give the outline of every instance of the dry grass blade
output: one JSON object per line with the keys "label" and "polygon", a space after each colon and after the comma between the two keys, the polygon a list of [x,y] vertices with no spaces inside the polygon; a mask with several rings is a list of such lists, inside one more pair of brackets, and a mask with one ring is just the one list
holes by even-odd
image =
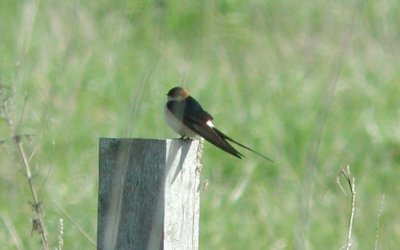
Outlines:
{"label": "dry grass blade", "polygon": [[3,221],[10,235],[13,242],[14,242],[15,248],[19,250],[23,250],[24,248],[21,239],[18,234],[17,230],[15,228],[13,223],[8,216],[9,215],[1,215]]}
{"label": "dry grass blade", "polygon": [[60,206],[57,202],[53,201],[58,208],[66,217],[81,233],[84,237],[87,240],[94,246],[96,246],[95,240],[94,240],[90,237],[88,233],[86,233],[84,229],[70,216],[65,209]]}
{"label": "dry grass blade", "polygon": [[[355,204],[356,195],[355,188],[355,178],[351,176],[349,164],[348,166],[347,164],[346,169],[347,170],[343,169],[342,168],[341,173],[340,175],[344,176],[348,184],[349,188],[351,192],[351,211],[349,220],[347,240],[346,244],[343,248],[347,250],[351,249],[351,243],[353,224],[354,224]],[[340,187],[343,191],[343,187],[341,186],[339,180],[338,182]]]}
{"label": "dry grass blade", "polygon": [[378,248],[379,231],[379,226],[380,226],[379,224],[382,213],[383,208],[385,199],[385,194],[383,194],[382,197],[380,206],[378,210],[377,216],[376,229],[375,246],[375,250],[379,249]]}
{"label": "dry grass blade", "polygon": [[38,232],[41,236],[44,249],[50,249],[49,244],[47,232],[47,230],[44,223],[43,218],[42,212],[39,200],[35,186],[32,180],[32,176],[28,159],[27,158],[24,148],[19,137],[20,136],[16,136],[15,142],[16,142],[21,158],[23,161],[23,165],[30,189],[33,200],[33,202],[32,206],[35,213],[36,217],[33,221],[34,221],[34,225],[33,230]]}
{"label": "dry grass blade", "polygon": [[[10,113],[12,107],[10,106],[13,102],[12,97],[4,95],[5,96],[1,96],[2,102],[1,108],[0,112],[2,116],[6,121],[11,130],[11,138],[17,149],[17,151],[22,162],[22,168],[25,176],[26,176],[33,201],[31,205],[34,212],[34,216],[32,220],[32,232],[36,232],[40,234],[43,249],[50,249],[47,230],[44,223],[43,218],[43,213],[41,208],[41,204],[38,197],[36,188],[34,184],[30,164],[30,160],[26,153],[22,140],[23,136],[17,132],[23,121],[26,100],[28,99],[25,97],[22,110],[21,115],[18,122],[15,122]],[[4,94],[6,92],[2,90],[0,93]]]}

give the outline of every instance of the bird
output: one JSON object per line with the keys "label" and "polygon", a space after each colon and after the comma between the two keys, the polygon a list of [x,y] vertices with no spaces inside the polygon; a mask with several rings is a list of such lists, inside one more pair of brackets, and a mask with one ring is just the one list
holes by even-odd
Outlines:
{"label": "bird", "polygon": [[180,135],[181,135],[181,139],[195,139],[200,136],[215,146],[232,155],[240,159],[244,159],[244,155],[234,148],[230,143],[233,143],[254,153],[269,161],[273,162],[270,158],[242,144],[228,136],[215,127],[213,116],[203,109],[203,108],[197,100],[191,96],[187,90],[181,87],[173,87],[167,94],[167,102],[164,108],[165,120],[169,127]]}

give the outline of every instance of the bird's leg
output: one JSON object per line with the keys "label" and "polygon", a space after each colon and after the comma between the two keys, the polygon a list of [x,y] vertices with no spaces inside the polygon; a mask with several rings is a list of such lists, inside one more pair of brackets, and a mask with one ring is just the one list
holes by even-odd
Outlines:
{"label": "bird's leg", "polygon": [[185,141],[186,142],[190,142],[191,141],[190,137],[186,135],[182,135],[180,138],[180,139]]}

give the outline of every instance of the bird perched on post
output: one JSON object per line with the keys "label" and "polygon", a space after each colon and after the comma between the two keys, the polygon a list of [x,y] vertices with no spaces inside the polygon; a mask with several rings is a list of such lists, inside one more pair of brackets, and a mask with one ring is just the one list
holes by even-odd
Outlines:
{"label": "bird perched on post", "polygon": [[201,105],[192,97],[189,94],[184,88],[178,87],[173,87],[167,94],[168,100],[165,106],[165,116],[167,124],[184,139],[194,138],[200,136],[212,144],[230,154],[241,159],[245,156],[235,149],[229,142],[233,143],[246,149],[272,162],[271,159],[252,149],[234,140],[223,133],[214,126],[213,117],[203,109]]}

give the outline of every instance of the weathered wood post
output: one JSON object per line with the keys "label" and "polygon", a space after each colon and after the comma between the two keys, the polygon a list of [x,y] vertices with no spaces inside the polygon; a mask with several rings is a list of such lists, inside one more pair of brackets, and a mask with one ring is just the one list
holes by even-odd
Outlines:
{"label": "weathered wood post", "polygon": [[115,139],[101,138],[99,148],[99,179],[97,248],[106,250],[115,249],[166,249],[197,250],[199,237],[199,204],[200,164],[201,146],[199,141],[189,141],[174,139],[163,140],[149,139]]}

